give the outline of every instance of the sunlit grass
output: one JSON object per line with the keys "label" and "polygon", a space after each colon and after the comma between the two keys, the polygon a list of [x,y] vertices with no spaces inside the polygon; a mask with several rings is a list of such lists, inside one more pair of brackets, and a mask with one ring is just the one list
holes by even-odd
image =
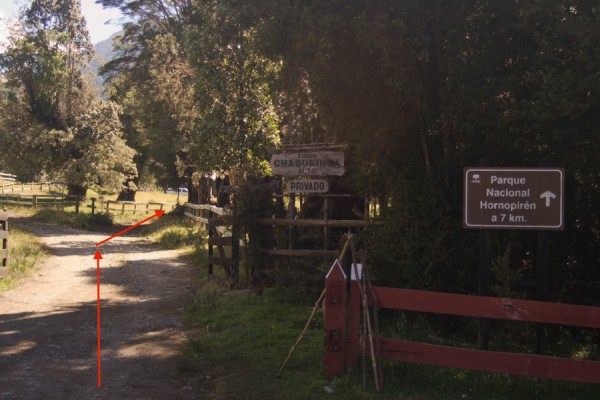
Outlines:
{"label": "sunlit grass", "polygon": [[20,228],[13,225],[9,227],[9,237],[8,246],[9,250],[8,271],[3,273],[0,277],[0,292],[7,290],[15,285],[32,271],[38,267],[45,257],[47,257],[48,253],[40,242],[35,236]]}
{"label": "sunlit grass", "polygon": [[204,233],[199,228],[197,224],[183,220],[182,218],[169,214],[164,214],[163,217],[149,225],[144,227],[142,233],[147,236],[155,243],[161,247],[169,249],[182,248],[187,248],[192,249],[195,247],[203,247],[205,240]]}

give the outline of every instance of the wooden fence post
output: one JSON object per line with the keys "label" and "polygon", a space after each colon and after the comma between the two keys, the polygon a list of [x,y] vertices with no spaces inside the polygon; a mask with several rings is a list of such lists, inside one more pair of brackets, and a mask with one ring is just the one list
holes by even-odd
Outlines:
{"label": "wooden fence post", "polygon": [[346,369],[346,276],[338,260],[336,260],[326,277],[326,292],[324,306],[324,332],[325,336],[324,345],[324,363],[325,375],[329,377],[343,375]]}
{"label": "wooden fence post", "polygon": [[240,257],[239,238],[239,233],[238,231],[239,227],[234,223],[232,225],[232,234],[231,241],[232,239],[231,252],[231,269],[232,281],[234,288],[238,288],[239,274],[239,261]]}
{"label": "wooden fence post", "polygon": [[8,261],[8,215],[6,210],[0,210],[0,265],[3,267],[7,267]]}
{"label": "wooden fence post", "polygon": [[[209,260],[213,257],[214,253],[213,246],[210,241],[210,240],[213,236],[212,232],[214,228],[209,227],[208,230],[208,236],[209,240],[208,251]],[[210,260],[208,266],[208,272],[209,276],[213,275],[213,264]]]}
{"label": "wooden fence post", "polygon": [[360,322],[361,298],[360,292],[357,280],[355,278],[354,274],[353,274],[351,281],[348,299],[349,315],[348,330],[348,370],[355,370],[358,366],[360,347],[360,336],[359,332]]}
{"label": "wooden fence post", "polygon": [[[326,225],[323,228],[323,250],[328,250],[329,234],[328,236],[329,231]],[[323,205],[323,220],[326,222],[328,218],[328,212],[329,206],[327,197],[323,197],[324,202]]]}

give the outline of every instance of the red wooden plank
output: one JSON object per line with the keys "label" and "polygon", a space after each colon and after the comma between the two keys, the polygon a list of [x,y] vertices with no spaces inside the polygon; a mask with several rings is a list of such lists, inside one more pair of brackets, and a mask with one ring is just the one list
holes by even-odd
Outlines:
{"label": "red wooden plank", "polygon": [[[380,337],[380,354],[382,358],[414,363],[498,373],[505,373],[540,378],[600,384],[600,362],[568,359],[535,355],[496,352],[458,348]],[[368,347],[364,352],[369,352]]]}
{"label": "red wooden plank", "polygon": [[359,326],[360,324],[360,313],[361,299],[359,287],[356,280],[352,280],[349,293],[348,294],[348,315],[349,313],[348,322],[348,349],[347,362],[349,370],[356,370],[358,366],[360,342]]}
{"label": "red wooden plank", "polygon": [[463,295],[382,287],[374,287],[379,303],[379,307],[405,310],[466,316],[546,323],[594,328],[600,328],[600,308],[586,306],[502,298]]}
{"label": "red wooden plank", "polygon": [[324,367],[326,376],[338,376],[346,373],[346,277],[338,260],[335,261],[326,278],[326,287],[324,307],[324,332],[325,336],[324,347]]}

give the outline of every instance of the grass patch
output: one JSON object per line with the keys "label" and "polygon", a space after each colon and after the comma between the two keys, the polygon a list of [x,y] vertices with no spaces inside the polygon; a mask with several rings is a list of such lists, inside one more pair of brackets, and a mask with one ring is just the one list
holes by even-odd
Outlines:
{"label": "grass patch", "polygon": [[363,391],[361,374],[359,372],[332,379],[323,376],[323,314],[319,312],[304,339],[292,357],[280,379],[276,377],[277,372],[292,345],[304,327],[318,293],[289,289],[272,289],[259,296],[252,292],[229,292],[207,279],[202,285],[188,313],[190,322],[195,328],[195,335],[190,338],[185,349],[186,359],[183,368],[211,378],[207,382],[221,399],[321,399],[327,397],[324,390],[326,385],[335,390],[334,397],[349,399],[399,399],[403,400],[458,399],[497,400],[532,399],[600,399],[600,385],[584,384],[536,379],[514,376],[383,361],[384,391],[379,396],[375,392],[369,361],[367,361],[367,388]]}
{"label": "grass patch", "polygon": [[20,228],[13,225],[9,229],[9,248],[8,271],[4,276],[0,277],[0,292],[5,291],[15,286],[18,281],[34,270],[41,260],[49,254],[40,242],[35,236]]}
{"label": "grass patch", "polygon": [[260,297],[251,292],[224,292],[222,288],[208,279],[199,291],[190,311],[190,320],[199,333],[188,342],[186,350],[188,365],[211,377],[211,383],[218,394],[228,399],[281,399],[322,398],[325,381],[321,377],[321,356],[319,352],[322,334],[319,328],[322,317],[318,318],[301,345],[297,350],[281,378],[274,377],[290,347],[301,331],[311,310],[309,298],[314,297],[297,291],[281,290],[270,290]]}
{"label": "grass patch", "polygon": [[142,233],[147,236],[160,247],[168,249],[203,247],[205,240],[203,233],[198,229],[198,225],[183,219],[173,214],[165,214],[160,219],[156,220],[151,224],[144,227]]}
{"label": "grass patch", "polygon": [[94,229],[104,227],[111,227],[114,223],[114,219],[112,215],[103,213],[89,214],[81,213],[77,214],[55,209],[38,209],[32,214],[39,219],[48,222],[67,225],[75,228],[84,229]]}

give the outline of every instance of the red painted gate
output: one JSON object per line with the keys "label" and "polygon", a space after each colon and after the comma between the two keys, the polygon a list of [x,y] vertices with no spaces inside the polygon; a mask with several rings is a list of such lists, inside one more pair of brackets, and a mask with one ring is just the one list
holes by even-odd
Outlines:
{"label": "red painted gate", "polygon": [[[462,295],[381,287],[373,287],[378,307],[392,309],[473,317],[556,324],[600,329],[600,308],[585,306],[512,299]],[[498,373],[506,373],[533,377],[600,384],[600,362],[527,354],[499,352],[450,347],[389,338],[379,337],[379,357],[387,359],[422,364],[475,370]],[[355,298],[361,295],[352,289],[347,297],[349,306],[348,346],[345,363],[348,369],[357,365],[359,351],[358,328],[360,308],[360,300]],[[328,376],[338,375],[344,372],[327,366],[327,356],[325,370]],[[369,340],[365,340],[363,355],[369,354]],[[369,305],[373,304],[373,296],[369,295]],[[331,315],[326,312],[326,326]]]}

